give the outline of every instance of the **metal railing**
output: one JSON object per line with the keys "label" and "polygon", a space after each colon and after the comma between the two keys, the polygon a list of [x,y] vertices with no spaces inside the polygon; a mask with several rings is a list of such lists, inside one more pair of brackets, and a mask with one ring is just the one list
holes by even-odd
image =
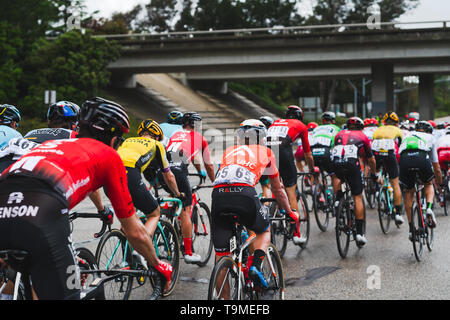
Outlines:
{"label": "metal railing", "polygon": [[[163,33],[139,33],[108,35],[95,35],[94,37],[109,39],[130,40],[134,38],[138,40],[153,39],[184,38],[194,38],[198,36],[215,36],[232,35],[238,37],[248,36],[262,34],[274,35],[281,34],[308,34],[314,31],[333,30],[339,32],[344,32],[351,29],[364,28],[371,32],[368,26],[373,24],[363,23],[356,23],[352,24],[337,24],[327,25],[297,26],[287,27],[279,26],[264,28],[234,29],[217,30],[195,31],[161,32]],[[388,27],[392,29],[399,26],[418,25],[424,26],[428,25],[431,28],[438,28],[447,29],[447,26],[450,22],[450,20],[439,20],[435,21],[403,22],[381,22],[375,25],[380,28],[373,30],[378,31],[384,27]],[[436,27],[436,25],[441,25],[441,27]]]}

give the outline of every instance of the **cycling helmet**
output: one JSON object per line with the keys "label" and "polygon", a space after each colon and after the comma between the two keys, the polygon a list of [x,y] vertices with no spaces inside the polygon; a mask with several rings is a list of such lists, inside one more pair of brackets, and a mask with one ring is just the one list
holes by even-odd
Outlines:
{"label": "cycling helmet", "polygon": [[4,104],[0,106],[0,123],[5,124],[10,124],[13,122],[17,122],[17,123],[21,121],[21,116],[19,111],[15,106],[7,104]]}
{"label": "cycling helmet", "polygon": [[394,122],[398,124],[399,122],[399,118],[397,114],[394,112],[390,111],[386,113],[383,118],[383,122],[390,121]]}
{"label": "cycling helmet", "polygon": [[263,116],[258,119],[267,127],[265,128],[269,128],[272,125],[274,121],[271,117],[267,116]]}
{"label": "cycling helmet", "polygon": [[317,126],[318,128],[318,124],[315,122],[310,122],[310,124],[309,122],[307,126],[308,130],[309,131],[313,131]]}
{"label": "cycling helmet", "polygon": [[296,119],[302,121],[303,119],[303,112],[301,108],[295,105],[291,105],[290,107],[289,105],[285,114],[286,119]]}
{"label": "cycling helmet", "polygon": [[121,137],[124,133],[128,133],[130,128],[130,124],[128,116],[123,107],[116,103],[99,97],[95,97],[84,102],[80,110],[80,117],[79,115],[80,126],[87,126],[93,134],[104,134],[110,136],[116,136]]}
{"label": "cycling helmet", "polygon": [[431,124],[429,122],[425,121],[418,121],[415,126],[415,129],[416,131],[421,130],[425,131],[426,133],[430,133],[430,135],[433,131],[433,128]]}
{"label": "cycling helmet", "polygon": [[445,133],[448,135],[450,135],[450,127],[448,127],[445,129]]}
{"label": "cycling helmet", "polygon": [[328,111],[323,113],[321,118],[323,123],[328,122],[334,121],[336,120],[336,116],[334,112]]}
{"label": "cycling helmet", "polygon": [[410,112],[408,115],[407,119],[411,122],[419,121],[420,120],[420,116],[418,112]]}
{"label": "cycling helmet", "polygon": [[250,119],[242,122],[236,132],[239,139],[247,144],[259,144],[263,143],[266,136],[267,131],[266,127],[262,121],[255,119]]}
{"label": "cycling helmet", "polygon": [[436,128],[437,126],[436,122],[432,120],[427,121],[430,123],[433,128]]}
{"label": "cycling helmet", "polygon": [[194,112],[187,112],[186,114],[185,112],[182,118],[182,124],[183,126],[190,125],[188,126],[194,127],[194,122],[197,121],[202,121],[202,119],[200,115],[198,113]]}
{"label": "cycling helmet", "polygon": [[364,129],[364,123],[362,119],[358,117],[352,117],[348,119],[346,123],[347,124],[347,128],[351,130],[360,130]]}
{"label": "cycling helmet", "polygon": [[439,123],[436,125],[436,129],[441,130],[445,129],[446,128],[445,123]]}
{"label": "cycling helmet", "polygon": [[371,118],[370,120],[370,124],[373,126],[379,126],[379,121],[375,118]]}
{"label": "cycling helmet", "polygon": [[49,106],[47,113],[47,119],[51,121],[59,120],[62,121],[72,121],[76,122],[78,120],[78,116],[80,109],[78,105],[72,102],[66,101],[60,101]]}
{"label": "cycling helmet", "polygon": [[366,127],[370,125],[371,123],[371,119],[369,118],[365,118],[367,119],[364,119],[363,123],[364,127]]}
{"label": "cycling helmet", "polygon": [[183,117],[183,113],[182,113],[178,111],[173,111],[169,113],[167,117],[167,123],[172,124],[176,124],[181,125],[182,122],[181,121]]}
{"label": "cycling helmet", "polygon": [[138,127],[137,132],[137,133],[140,137],[144,132],[148,131],[151,134],[156,137],[158,141],[162,141],[164,137],[163,131],[162,130],[159,124],[155,121],[151,119],[147,119],[142,121]]}

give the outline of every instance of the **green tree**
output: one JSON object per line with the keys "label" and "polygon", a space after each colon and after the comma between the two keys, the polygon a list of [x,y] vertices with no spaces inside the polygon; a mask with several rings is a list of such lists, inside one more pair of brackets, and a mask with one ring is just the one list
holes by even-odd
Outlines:
{"label": "green tree", "polygon": [[15,60],[19,52],[23,45],[23,41],[21,39],[21,33],[19,28],[11,25],[5,21],[1,21],[0,24],[0,104],[6,102],[15,103],[18,93],[18,84],[21,78],[22,70]]}
{"label": "green tree", "polygon": [[57,99],[69,100],[79,103],[91,96],[99,95],[102,89],[109,85],[110,75],[106,68],[108,64],[119,56],[119,50],[118,46],[107,40],[92,37],[91,32],[84,34],[76,30],[63,34],[53,41],[42,39],[35,44],[25,63],[28,74],[26,81],[28,92],[22,103],[24,113],[29,116],[42,116],[46,109],[43,98],[45,90],[57,90]]}

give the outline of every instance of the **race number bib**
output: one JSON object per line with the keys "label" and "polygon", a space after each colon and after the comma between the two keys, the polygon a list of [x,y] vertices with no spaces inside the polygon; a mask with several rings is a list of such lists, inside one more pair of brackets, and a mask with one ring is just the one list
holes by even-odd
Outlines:
{"label": "race number bib", "polygon": [[255,178],[256,180],[256,175],[247,169],[241,166],[237,165],[230,165],[223,168],[217,173],[216,178],[213,185],[228,184],[234,184],[238,183],[252,185],[256,184]]}
{"label": "race number bib", "polygon": [[395,144],[394,140],[390,139],[377,139],[372,142],[372,148],[374,151],[383,152],[387,152],[391,150],[395,150]]}
{"label": "race number bib", "polygon": [[337,145],[339,146],[335,146],[332,150],[332,156],[333,158],[337,158],[345,161],[351,159],[358,159],[358,148],[354,145]]}
{"label": "race number bib", "polygon": [[320,145],[329,147],[330,145],[331,147],[331,142],[332,142],[330,138],[325,137],[321,136],[317,137],[312,137],[310,140],[310,144],[311,146],[316,145]]}
{"label": "race number bib", "polygon": [[284,138],[287,136],[289,128],[286,126],[273,126],[269,128],[267,134],[268,137],[277,138]]}

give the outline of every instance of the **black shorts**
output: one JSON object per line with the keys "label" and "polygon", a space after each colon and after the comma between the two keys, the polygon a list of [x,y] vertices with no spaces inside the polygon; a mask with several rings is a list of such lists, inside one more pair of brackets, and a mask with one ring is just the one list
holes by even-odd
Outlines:
{"label": "black shorts", "polygon": [[145,214],[147,215],[150,214],[157,209],[159,205],[157,201],[148,189],[143,180],[140,169],[126,167],[128,183],[128,187],[134,206]]}
{"label": "black shorts", "polygon": [[418,176],[421,183],[427,183],[431,181],[434,177],[434,173],[431,160],[430,160],[428,155],[424,152],[418,151],[410,152],[412,151],[408,151],[402,153],[400,157],[400,182],[405,185],[408,190],[414,188]]}
{"label": "black shorts", "polygon": [[0,182],[0,250],[12,249],[28,251],[29,267],[33,287],[39,299],[45,300],[80,299],[80,283],[79,270],[71,240],[67,203],[61,200],[61,196],[44,183],[36,179],[12,177]]}
{"label": "black shorts", "polygon": [[[189,180],[189,172],[187,167],[183,162],[178,165],[171,165],[170,169],[174,175],[176,180],[177,186],[180,192],[185,194],[186,198],[183,204],[184,207],[192,205],[193,198],[192,197],[192,191],[191,186]],[[160,170],[158,173],[158,178],[159,182],[166,192],[171,193],[170,188],[166,185]]]}
{"label": "black shorts", "polygon": [[381,154],[375,151],[374,150],[374,154],[376,162],[376,167],[377,171],[379,171],[381,167],[382,168],[388,173],[389,179],[394,179],[399,177],[399,165],[397,161],[397,158],[394,152],[390,152],[387,154]]}
{"label": "black shorts", "polygon": [[364,184],[363,180],[363,176],[360,165],[360,161],[354,161],[350,160],[345,162],[338,162],[334,161],[333,163],[334,171],[337,177],[342,181],[347,181],[348,184],[351,190],[352,195],[355,196],[362,194]]}
{"label": "black shorts", "polygon": [[332,163],[331,156],[331,148],[329,147],[325,147],[319,146],[321,147],[311,147],[311,152],[314,159],[314,164],[321,169],[326,172],[330,174],[334,174],[333,161]]}
{"label": "black shorts", "polygon": [[265,232],[270,225],[270,220],[266,206],[262,206],[256,191],[253,187],[245,186],[231,186],[229,187],[216,187],[212,193],[212,237],[216,253],[224,255],[230,252],[229,242],[232,236],[232,229],[235,222],[231,217],[226,215],[231,213],[238,217],[238,222],[244,225],[251,230],[258,234]]}
{"label": "black shorts", "polygon": [[293,152],[291,143],[286,143],[278,146],[270,146],[270,147],[274,153],[277,162],[277,166],[282,181],[285,188],[291,187],[297,184],[297,168],[295,162],[294,152]]}

